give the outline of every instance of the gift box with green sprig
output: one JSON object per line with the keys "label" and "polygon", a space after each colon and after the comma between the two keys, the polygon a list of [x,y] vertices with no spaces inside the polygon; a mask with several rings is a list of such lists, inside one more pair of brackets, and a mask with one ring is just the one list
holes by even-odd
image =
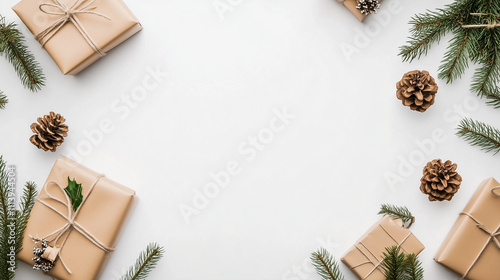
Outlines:
{"label": "gift box with green sprig", "polygon": [[[424,245],[417,239],[409,229],[415,220],[414,216],[410,212],[406,207],[397,207],[389,205],[383,205],[379,213],[384,215],[382,219],[378,222],[361,237],[358,241],[342,258],[342,262],[348,266],[359,279],[374,280],[385,280],[387,272],[384,266],[394,267],[397,263],[392,264],[388,263],[384,264],[385,260],[392,261],[386,257],[393,256],[396,260],[401,257],[399,251],[407,255],[412,255],[416,256],[424,249]],[[387,248],[395,247],[392,251]]]}
{"label": "gift box with green sprig", "polygon": [[18,255],[19,259],[57,279],[97,279],[115,247],[117,240],[133,203],[135,195],[134,191],[116,183],[97,173],[78,164],[65,157],[60,157],[56,162],[49,175],[47,180],[35,202],[24,233],[23,248]]}

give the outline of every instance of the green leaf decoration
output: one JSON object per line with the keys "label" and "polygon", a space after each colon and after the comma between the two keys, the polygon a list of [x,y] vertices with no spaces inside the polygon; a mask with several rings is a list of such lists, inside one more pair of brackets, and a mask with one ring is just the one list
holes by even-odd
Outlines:
{"label": "green leaf decoration", "polygon": [[72,207],[75,213],[81,204],[83,199],[82,192],[82,188],[81,184],[78,184],[75,179],[71,180],[68,176],[68,185],[65,189],[66,194],[68,195],[71,201]]}

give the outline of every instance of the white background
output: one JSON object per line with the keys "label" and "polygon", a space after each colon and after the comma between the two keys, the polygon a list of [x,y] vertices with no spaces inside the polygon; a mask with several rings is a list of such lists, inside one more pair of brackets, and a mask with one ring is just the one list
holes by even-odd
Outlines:
{"label": "white background", "polygon": [[[410,64],[402,62],[398,48],[407,40],[410,16],[453,2],[449,0],[384,0],[380,13],[361,23],[342,5],[333,0],[220,0],[233,5],[230,11],[218,13],[212,0],[128,0],[127,4],[143,24],[144,30],[109,53],[106,57],[76,76],[64,76],[11,9],[18,0],[3,0],[0,4],[0,13],[19,24],[30,48],[44,69],[48,84],[37,94],[23,88],[10,64],[2,57],[0,86],[11,102],[1,112],[1,155],[18,170],[18,193],[25,181],[35,181],[41,188],[57,156],[73,154],[85,165],[137,191],[138,202],[101,279],[118,279],[149,241],[157,241],[165,247],[167,253],[149,279],[320,279],[308,261],[310,254],[323,245],[339,259],[379,217],[377,213],[382,202],[407,206],[418,219],[411,230],[427,246],[420,256],[425,268],[425,279],[459,279],[434,261],[433,257],[458,215],[482,180],[498,175],[498,158],[469,145],[454,134],[462,114],[500,128],[499,113],[469,92],[473,68],[451,86],[440,79],[436,103],[425,113],[414,112],[397,101],[395,85],[405,72],[416,69],[427,70],[435,77],[449,37],[433,47],[428,56]],[[423,165],[434,158],[450,159],[457,164],[464,183],[452,202],[429,202],[419,189]],[[54,153],[40,151],[29,142],[30,124],[51,111],[63,114],[70,128],[66,142]],[[222,171],[230,161],[239,162],[240,172],[195,215],[185,218],[179,209],[184,205],[192,207],[197,192],[213,181],[209,173]],[[278,111],[285,110],[295,117],[252,157],[237,150],[240,145],[249,148],[248,139],[266,131]],[[136,98],[144,79],[156,69],[168,74],[138,102],[124,103],[121,98]],[[45,278],[22,263],[17,272],[18,279]],[[113,131],[97,135],[95,131],[103,120],[111,122]],[[401,181],[391,185],[384,177],[390,174],[400,176]],[[347,279],[356,279],[345,265],[339,264]],[[356,53],[345,55],[341,46],[355,48]],[[441,132],[444,139],[432,140],[432,134]],[[420,148],[417,143],[427,142],[427,148]],[[94,137],[92,144],[86,134]]]}

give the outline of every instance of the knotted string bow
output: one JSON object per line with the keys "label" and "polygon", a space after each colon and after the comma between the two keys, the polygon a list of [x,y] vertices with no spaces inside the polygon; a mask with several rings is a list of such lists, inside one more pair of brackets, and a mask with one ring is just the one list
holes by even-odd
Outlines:
{"label": "knotted string bow", "polygon": [[[491,232],[482,224],[475,218],[469,213],[465,212],[462,212],[461,215],[465,215],[467,216],[475,222],[477,227],[488,235],[489,235],[489,237],[485,244],[476,257],[472,263],[462,277],[464,280],[477,262],[489,244],[492,242],[500,249],[500,242],[498,238],[500,237],[500,225],[493,231]],[[500,197],[500,186],[496,187],[494,187],[491,191],[493,195]]]}
{"label": "knotted string bow", "polygon": [[[96,0],[76,0],[70,7],[66,6],[62,0],[51,0],[55,3],[48,3],[40,4],[39,8],[43,13],[51,15],[61,16],[59,19],[35,36],[35,39],[39,41],[43,47],[66,23],[71,22],[76,28],[87,42],[98,55],[105,56],[105,52],[99,47],[85,29],[76,15],[81,14],[89,14],[101,17],[111,21],[110,18],[100,13],[93,11],[96,7],[94,6],[90,7]],[[48,8],[55,8],[53,9],[46,9]]]}
{"label": "knotted string bow", "polygon": [[[47,197],[47,198],[41,200],[40,195],[37,199],[38,202],[52,210],[61,216],[66,222],[63,226],[42,238],[38,238],[30,237],[35,241],[40,241],[44,239],[50,242],[54,242],[54,247],[59,248],[52,257],[54,260],[58,257],[65,270],[70,274],[72,273],[63,260],[61,250],[66,242],[72,230],[76,230],[78,232],[100,249],[108,253],[114,251],[114,248],[107,247],[96,237],[76,221],[76,219],[82,207],[97,183],[104,175],[99,175],[89,189],[88,193],[83,199],[79,207],[75,213],[73,211],[70,199],[62,187],[57,182],[51,181],[47,182],[43,189]],[[56,186],[64,194],[66,202],[54,196],[48,191],[50,185]],[[67,215],[65,215],[47,202],[48,199],[53,200],[67,207]],[[58,240],[64,236],[64,238],[59,246],[58,244]],[[55,238],[49,240],[50,236]]]}

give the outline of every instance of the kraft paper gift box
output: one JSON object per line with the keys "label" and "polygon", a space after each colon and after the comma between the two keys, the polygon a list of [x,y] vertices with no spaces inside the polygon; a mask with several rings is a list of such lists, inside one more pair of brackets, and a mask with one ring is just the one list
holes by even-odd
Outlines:
{"label": "kraft paper gift box", "polygon": [[338,2],[343,4],[361,23],[367,16],[367,15],[361,13],[361,11],[356,8],[357,4],[357,0],[337,0]]}
{"label": "kraft paper gift box", "polygon": [[41,43],[64,74],[75,75],[103,56],[109,51],[142,29],[141,25],[122,0],[23,0],[13,7],[13,9],[35,37]]}
{"label": "kraft paper gift box", "polygon": [[408,254],[413,253],[417,255],[426,247],[414,236],[410,230],[404,227],[401,219],[394,219],[388,216],[384,216],[383,218],[364,234],[350,250],[342,257],[342,262],[350,268],[359,279],[372,280],[386,280],[380,265],[383,260],[383,255],[387,247],[395,246],[399,246],[402,251]]}
{"label": "kraft paper gift box", "polygon": [[[98,279],[115,245],[133,203],[135,195],[134,191],[116,183],[105,177],[65,157],[61,157],[55,163],[33,207],[24,235],[22,250],[18,255],[19,260],[31,265],[35,263],[32,259],[34,255],[35,240],[46,239],[53,255],[43,257],[54,259],[54,267],[47,273],[56,279],[73,280],[85,280]],[[83,201],[78,210],[74,213],[68,197],[63,190],[68,184],[68,177],[82,185]],[[62,234],[58,240],[54,240],[58,234]],[[68,225],[69,230],[61,230]],[[74,226],[70,226],[72,218]]]}
{"label": "kraft paper gift box", "polygon": [[457,273],[465,279],[474,280],[500,280],[500,185],[493,177],[482,182],[456,221],[437,253],[434,260]]}

